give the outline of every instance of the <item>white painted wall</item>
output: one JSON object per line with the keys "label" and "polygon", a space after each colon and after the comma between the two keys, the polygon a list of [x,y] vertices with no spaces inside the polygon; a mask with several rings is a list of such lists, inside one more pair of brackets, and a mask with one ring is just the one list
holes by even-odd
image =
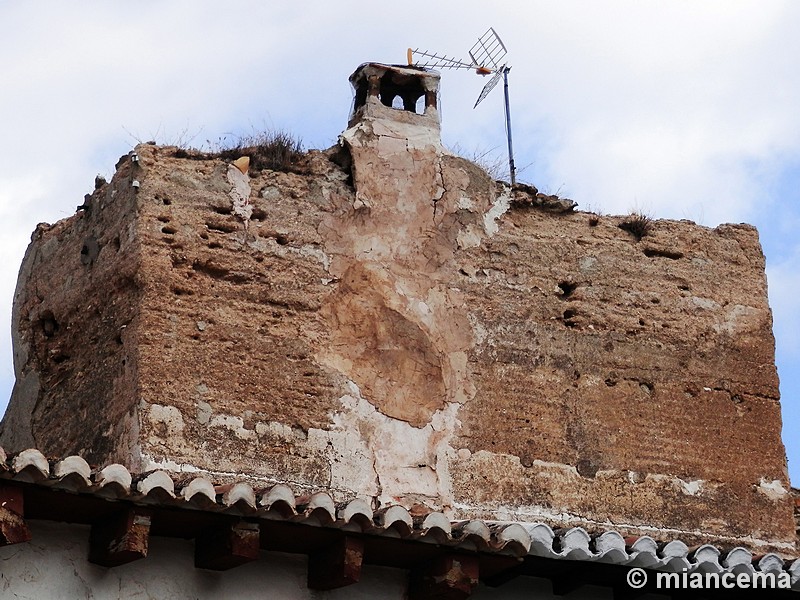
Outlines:
{"label": "white painted wall", "polygon": [[[29,543],[0,547],[0,598],[39,600],[234,600],[256,598],[275,600],[401,600],[405,598],[408,572],[389,568],[365,566],[360,583],[331,592],[314,592],[306,587],[306,556],[264,552],[259,560],[226,572],[215,572],[196,569],[193,564],[193,541],[155,537],[151,537],[148,558],[111,569],[97,566],[87,562],[89,526],[36,521],[28,521],[34,538]],[[549,580],[521,577],[499,588],[478,587],[472,597],[476,600],[554,600]],[[611,590],[586,587],[569,594],[570,600],[612,600]]]}

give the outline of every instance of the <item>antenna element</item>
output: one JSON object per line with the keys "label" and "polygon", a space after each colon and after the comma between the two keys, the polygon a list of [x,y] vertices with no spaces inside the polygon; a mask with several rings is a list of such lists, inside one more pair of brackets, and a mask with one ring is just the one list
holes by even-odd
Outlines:
{"label": "antenna element", "polygon": [[507,54],[506,46],[491,26],[477,41],[468,52],[470,61],[453,58],[431,52],[408,48],[407,55],[408,65],[413,66],[434,69],[475,69],[476,73],[482,75],[493,75],[483,88],[473,108],[477,107],[488,95],[494,89],[502,76],[504,83],[505,110],[510,178],[512,186],[516,184],[516,172],[513,155],[508,84],[508,74],[511,68],[501,61]]}

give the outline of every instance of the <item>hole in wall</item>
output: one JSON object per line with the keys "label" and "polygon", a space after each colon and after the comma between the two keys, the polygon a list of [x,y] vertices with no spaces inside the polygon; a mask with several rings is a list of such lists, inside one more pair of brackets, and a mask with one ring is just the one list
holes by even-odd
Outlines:
{"label": "hole in wall", "polygon": [[39,319],[39,325],[45,337],[51,338],[59,331],[59,325],[51,311],[45,311]]}
{"label": "hole in wall", "polygon": [[238,227],[237,223],[230,223],[218,222],[207,222],[206,226],[209,230],[214,231],[225,233],[231,233],[237,231]]}
{"label": "hole in wall", "polygon": [[51,356],[51,360],[56,364],[60,364],[65,362],[66,361],[70,359],[69,355],[59,352]]}
{"label": "hole in wall", "polygon": [[365,105],[368,96],[369,88],[368,80],[365,78],[363,78],[357,82],[356,88],[352,113],[361,107]]}
{"label": "hole in wall", "polygon": [[87,266],[93,264],[99,253],[100,248],[97,240],[93,237],[87,237],[84,241],[80,251],[80,259],[82,264]]}
{"label": "hole in wall", "polygon": [[567,281],[563,281],[559,283],[558,282],[558,286],[561,290],[561,294],[563,298],[568,298],[574,291],[578,286],[578,284],[571,282]]}
{"label": "hole in wall", "polygon": [[593,479],[596,475],[600,468],[592,461],[588,459],[582,459],[577,462],[576,467],[577,472],[582,476],[588,478]]}
{"label": "hole in wall", "polygon": [[162,227],[161,232],[168,235],[174,235],[177,231],[174,227],[170,226],[166,226]]}
{"label": "hole in wall", "polygon": [[683,258],[684,254],[678,251],[674,251],[663,249],[646,248],[643,252],[647,257],[661,257],[673,260],[677,260]]}
{"label": "hole in wall", "polygon": [[204,274],[215,279],[221,279],[229,274],[229,270],[221,266],[208,262],[202,262],[195,260],[192,265],[192,269],[197,272]]}

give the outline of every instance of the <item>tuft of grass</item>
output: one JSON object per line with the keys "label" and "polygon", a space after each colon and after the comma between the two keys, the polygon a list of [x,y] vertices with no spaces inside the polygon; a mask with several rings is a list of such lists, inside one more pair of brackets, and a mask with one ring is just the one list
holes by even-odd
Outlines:
{"label": "tuft of grass", "polygon": [[449,148],[452,153],[473,163],[489,175],[490,178],[496,181],[504,179],[508,177],[508,164],[507,159],[496,153],[497,148],[468,150],[459,144],[455,144]]}
{"label": "tuft of grass", "polygon": [[292,171],[296,169],[304,152],[302,140],[283,130],[271,130],[242,136],[231,142],[227,142],[226,138],[221,138],[216,145],[216,154],[221,158],[228,160],[233,160],[245,155],[250,156],[250,168],[254,170]]}
{"label": "tuft of grass", "polygon": [[651,232],[653,225],[652,218],[647,215],[640,212],[633,212],[623,221],[618,226],[619,228],[630,233],[639,241]]}

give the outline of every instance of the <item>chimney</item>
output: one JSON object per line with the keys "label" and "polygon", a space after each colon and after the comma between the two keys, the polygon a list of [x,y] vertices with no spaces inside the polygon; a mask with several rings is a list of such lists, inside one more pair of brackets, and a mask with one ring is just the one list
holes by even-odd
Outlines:
{"label": "chimney", "polygon": [[393,120],[403,123],[414,124],[438,130],[440,126],[437,107],[439,80],[438,73],[410,66],[386,65],[375,63],[364,63],[349,78],[355,92],[353,108],[348,125],[350,127],[365,119],[376,119]]}

